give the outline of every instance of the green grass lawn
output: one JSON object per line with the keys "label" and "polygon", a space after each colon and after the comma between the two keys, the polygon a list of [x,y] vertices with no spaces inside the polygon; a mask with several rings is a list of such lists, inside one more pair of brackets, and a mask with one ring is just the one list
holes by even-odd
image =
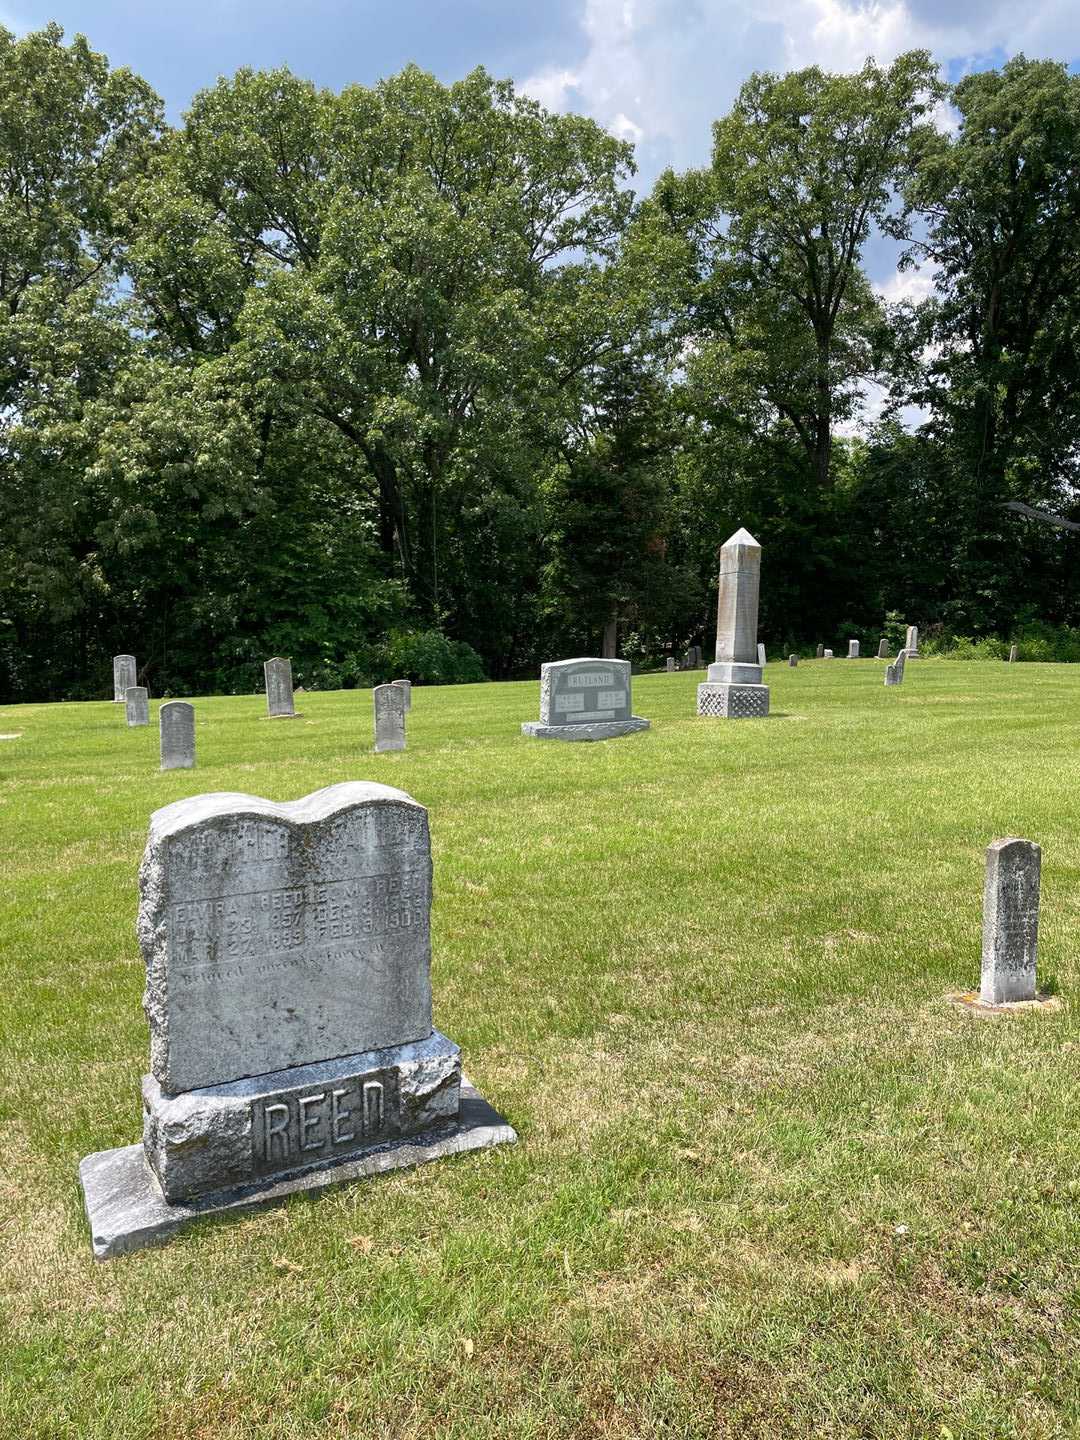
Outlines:
{"label": "green grass lawn", "polygon": [[[300,695],[303,719],[269,723],[261,696],[196,700],[199,769],[159,774],[156,727],[131,731],[109,702],[0,709],[0,781],[0,1435],[110,1440],[257,1437],[739,1437],[1053,1437],[1080,1431],[1080,667],[911,662],[902,688],[886,690],[876,661],[770,665],[773,716],[762,723],[694,719],[695,674],[637,678],[634,711],[653,720],[651,732],[598,745],[564,745],[521,738],[519,721],[537,717],[536,683],[415,690],[406,754],[373,755],[370,692]],[[520,1132],[520,1143],[196,1226],[165,1248],[95,1264],[76,1179],[81,1156],[140,1137],[139,1080],[148,1060],[135,922],[138,865],[152,809],[201,791],[242,790],[284,801],[349,778],[386,781],[429,806],[435,859],[433,966],[436,1024],[462,1046],[467,1073]],[[1043,845],[1040,980],[1062,994],[1064,1009],[981,1020],[943,998],[978,983],[984,848],[1011,833]]]}

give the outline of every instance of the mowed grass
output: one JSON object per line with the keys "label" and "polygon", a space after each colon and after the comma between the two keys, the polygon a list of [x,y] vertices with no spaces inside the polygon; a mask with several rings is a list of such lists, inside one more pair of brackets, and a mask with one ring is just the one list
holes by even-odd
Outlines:
{"label": "mowed grass", "polygon": [[[695,674],[636,678],[634,709],[654,722],[650,733],[592,746],[524,739],[518,724],[538,713],[535,683],[415,690],[406,754],[372,754],[370,692],[301,695],[298,721],[266,721],[261,696],[197,700],[198,770],[159,774],[156,727],[129,731],[111,702],[0,709],[0,770],[0,1434],[85,1440],[230,1440],[234,1437],[626,1437],[1050,1437],[1080,1432],[1080,667],[912,662],[902,688],[886,690],[876,661],[770,665],[771,719],[738,723],[694,719]],[[194,1228],[167,1247],[95,1265],[76,1177],[84,1153],[137,1140],[147,1044],[135,923],[138,866],[152,809],[200,791],[240,790],[286,800],[344,779],[380,779],[429,806],[435,858],[432,965],[437,1025],[462,1045],[468,1075],[519,1130],[521,1142]],[[1063,996],[1064,1009],[983,1020],[947,1004],[946,993],[977,985],[985,845],[1010,833],[1043,845],[1040,976]]]}

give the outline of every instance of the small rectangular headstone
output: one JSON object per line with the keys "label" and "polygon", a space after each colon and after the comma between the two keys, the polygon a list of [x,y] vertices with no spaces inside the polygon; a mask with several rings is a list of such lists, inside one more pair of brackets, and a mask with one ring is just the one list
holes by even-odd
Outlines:
{"label": "small rectangular headstone", "polygon": [[847,658],[859,658],[860,654],[860,642],[856,639],[849,639],[849,646]]}
{"label": "small rectangular headstone", "polygon": [[1041,858],[1040,846],[1025,839],[1010,837],[992,842],[986,853],[980,1000],[985,1004],[994,1005],[1035,999]]}
{"label": "small rectangular headstone", "polygon": [[137,685],[137,669],[135,657],[131,655],[121,654],[113,658],[114,703],[125,703],[127,690]]}
{"label": "small rectangular headstone", "polygon": [[1008,658],[1010,663],[1016,662],[1018,659],[1018,646],[1013,643],[1010,647],[1009,657]]}
{"label": "small rectangular headstone", "polygon": [[887,638],[882,637],[879,643],[878,652],[878,659],[889,659],[890,649]]}
{"label": "small rectangular headstone", "polygon": [[832,649],[826,648],[825,647],[822,658],[834,658]]}
{"label": "small rectangular headstone", "polygon": [[819,643],[816,648],[815,654],[817,659],[823,659],[825,651],[823,644]]}
{"label": "small rectangular headstone", "polygon": [[163,771],[178,768],[192,768],[195,764],[195,714],[193,704],[181,701],[170,701],[161,705],[159,712],[160,742],[160,767]]}
{"label": "small rectangular headstone", "polygon": [[149,725],[148,691],[146,687],[133,686],[128,688],[125,695],[126,709],[126,722],[129,727],[145,726]]}
{"label": "small rectangular headstone", "polygon": [[373,691],[375,742],[375,752],[380,753],[402,751],[406,749],[406,731],[405,722],[406,700],[405,693],[401,687],[392,683],[376,686]]}
{"label": "small rectangular headstone", "polygon": [[904,648],[913,656],[917,656],[918,652],[918,627],[914,625],[907,627],[905,646]]}
{"label": "small rectangular headstone", "polygon": [[667,656],[665,662],[665,668],[667,673],[671,673],[675,671],[676,667],[676,662],[673,656]]}
{"label": "small rectangular headstone", "polygon": [[798,664],[798,655],[792,652],[789,656],[788,664],[790,668],[795,668]]}
{"label": "small rectangular headstone", "polygon": [[264,663],[264,674],[268,714],[269,718],[295,718],[293,683],[290,658],[273,657]]}
{"label": "small rectangular headstone", "polygon": [[757,642],[757,662],[760,667],[764,668],[767,663],[766,649],[763,643]]}
{"label": "small rectangular headstone", "polygon": [[405,697],[405,703],[404,707],[407,714],[411,709],[411,681],[407,679],[399,679],[391,682],[396,686],[401,688]]}

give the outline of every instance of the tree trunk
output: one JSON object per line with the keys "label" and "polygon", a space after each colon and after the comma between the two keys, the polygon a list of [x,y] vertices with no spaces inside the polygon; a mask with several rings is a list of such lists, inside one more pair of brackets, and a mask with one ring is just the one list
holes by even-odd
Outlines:
{"label": "tree trunk", "polygon": [[603,630],[602,647],[602,658],[617,658],[617,639],[618,619],[617,612],[606,622]]}

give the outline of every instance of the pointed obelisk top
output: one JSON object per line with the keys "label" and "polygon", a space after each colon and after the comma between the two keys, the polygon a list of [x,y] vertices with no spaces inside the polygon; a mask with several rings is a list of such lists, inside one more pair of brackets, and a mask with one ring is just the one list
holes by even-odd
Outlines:
{"label": "pointed obelisk top", "polygon": [[760,545],[748,531],[744,528],[740,528],[737,532],[730,537],[724,544],[722,548],[727,549],[734,546],[751,547],[761,550]]}

